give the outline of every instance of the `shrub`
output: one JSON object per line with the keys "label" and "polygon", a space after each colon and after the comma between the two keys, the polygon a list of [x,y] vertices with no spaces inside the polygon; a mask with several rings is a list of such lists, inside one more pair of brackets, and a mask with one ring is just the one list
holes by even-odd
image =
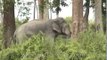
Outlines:
{"label": "shrub", "polygon": [[22,44],[11,47],[12,48],[5,49],[1,51],[0,52],[0,60],[105,60],[105,51],[106,53],[105,44],[105,38],[104,34],[100,33],[97,32],[97,33],[90,30],[91,31],[88,31],[84,33],[80,33],[79,38],[78,36],[77,40],[71,39],[66,39],[58,38],[54,43],[54,44],[49,43],[53,41],[49,40],[46,39],[48,38],[44,38],[46,37],[40,35],[40,34],[36,36],[31,37],[30,39]]}
{"label": "shrub", "polygon": [[105,35],[101,32],[95,32],[91,30],[88,31],[84,33],[81,33],[79,36],[78,41],[81,45],[81,48],[87,51],[87,55],[86,60],[105,60],[105,53],[106,55],[105,51],[106,52],[105,48],[106,44],[106,40]]}

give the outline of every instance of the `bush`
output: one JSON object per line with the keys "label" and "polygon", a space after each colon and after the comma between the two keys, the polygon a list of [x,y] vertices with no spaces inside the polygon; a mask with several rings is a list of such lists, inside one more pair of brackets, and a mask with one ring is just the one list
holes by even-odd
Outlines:
{"label": "bush", "polygon": [[84,33],[81,33],[79,36],[78,41],[80,44],[82,49],[86,50],[87,52],[87,58],[86,56],[85,60],[105,60],[106,56],[105,57],[106,52],[105,48],[106,44],[106,38],[104,34],[100,32],[94,32],[91,30],[88,31]]}
{"label": "bush", "polygon": [[46,37],[40,35],[40,34],[36,36],[34,36],[29,39],[24,43],[20,45],[17,45],[7,49],[5,49],[1,51],[0,52],[0,60],[105,60],[106,49],[105,48],[105,36],[101,33],[92,32],[91,30],[84,33],[81,33],[79,37],[76,40],[72,39],[64,39],[58,38],[54,43],[54,45],[53,45],[49,42],[51,42],[51,40],[47,40],[47,38],[44,38]]}
{"label": "bush", "polygon": [[65,19],[68,24],[71,24],[72,22],[72,17],[66,17]]}

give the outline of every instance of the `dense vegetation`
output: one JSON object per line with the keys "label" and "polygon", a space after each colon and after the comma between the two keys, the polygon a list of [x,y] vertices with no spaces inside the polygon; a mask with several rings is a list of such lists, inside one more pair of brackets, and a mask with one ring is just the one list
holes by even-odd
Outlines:
{"label": "dense vegetation", "polygon": [[[105,39],[106,41],[105,35],[101,32],[94,32],[94,26],[91,22],[90,24],[90,28],[86,32],[82,33],[80,33],[79,37],[75,39],[63,39],[59,37],[57,39],[54,44],[55,45],[53,45],[49,43],[52,40],[47,40],[43,35],[39,34],[35,36],[33,36],[27,40],[26,41],[25,43],[18,45],[13,46],[9,48],[5,49],[2,48],[2,30],[3,32],[1,24],[0,26],[0,60],[105,60],[106,58],[106,52],[105,45],[106,47]],[[21,22],[17,20],[17,21],[16,25],[19,26],[22,24]],[[65,19],[68,21],[66,22],[70,23],[69,17]]]}
{"label": "dense vegetation", "polygon": [[[33,1],[35,2],[27,2],[27,4],[23,1],[19,0],[15,1],[16,0],[1,0],[0,3],[1,7],[0,11],[1,15],[5,15],[3,17],[3,21],[2,26],[0,23],[0,60],[105,60],[106,58],[106,45],[105,40],[106,40],[105,36],[106,26],[105,20],[106,14],[106,0],[72,0],[72,21],[70,17],[68,17],[66,18],[68,23],[70,25],[72,32],[72,36],[71,38],[67,39],[63,39],[60,37],[58,37],[53,43],[52,39],[48,39],[41,34],[35,35],[30,38],[23,43],[21,44],[11,45],[11,41],[14,34],[15,28],[19,27],[22,24],[28,22],[29,18],[30,10],[30,5],[33,3],[34,3],[34,18],[32,19],[35,19],[35,6],[38,7],[37,9],[36,9],[39,16],[37,16],[40,20],[43,19],[48,19],[49,16],[48,15],[49,11],[48,11],[50,8],[50,13],[55,12],[57,16],[57,17],[59,16],[59,12],[62,10],[60,6],[67,6],[70,4],[67,4],[65,0],[54,0],[51,2],[50,2],[47,0],[37,0],[39,1],[35,0]],[[88,19],[88,16],[90,11],[89,9],[90,7],[94,8],[95,17],[95,21],[94,23],[90,23]],[[17,7],[19,7],[18,11],[17,20],[16,18],[15,20],[14,10],[15,12],[14,6]],[[25,17],[21,23],[18,19],[20,17]],[[85,12],[84,16],[83,17],[83,12]],[[85,32],[84,30],[84,26],[86,30]],[[36,6],[36,1],[38,5]],[[76,37],[75,39],[73,38],[72,37]],[[85,3],[83,6],[83,2]],[[49,5],[49,9],[47,8]],[[104,33],[102,32],[104,29]],[[85,7],[85,11],[84,9]],[[52,18],[51,16],[50,18]],[[55,8],[55,11],[54,10]]]}
{"label": "dense vegetation", "polygon": [[57,38],[57,39],[54,44],[53,46],[48,42],[51,40],[48,40],[40,34],[37,35],[30,38],[24,43],[20,45],[13,46],[10,48],[1,50],[0,53],[0,60],[105,60],[106,57],[105,54],[106,56],[105,51],[106,53],[105,44],[105,37],[102,33],[96,32],[94,32],[90,30],[89,30],[84,33],[80,33],[80,36],[76,39],[65,39]]}

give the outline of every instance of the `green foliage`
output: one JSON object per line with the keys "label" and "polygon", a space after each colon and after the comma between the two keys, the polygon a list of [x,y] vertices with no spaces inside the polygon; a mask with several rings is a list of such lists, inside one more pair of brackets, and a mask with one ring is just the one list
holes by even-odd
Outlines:
{"label": "green foliage", "polygon": [[[66,0],[53,0],[53,1],[48,3],[50,7],[51,10],[52,8],[52,11],[56,13],[57,16],[61,10],[61,6],[64,7],[69,5],[66,3]],[[55,10],[54,11],[54,9],[55,9]]]}
{"label": "green foliage", "polygon": [[21,20],[20,22],[18,18],[15,19],[16,28],[20,26],[22,24]]}
{"label": "green foliage", "polygon": [[65,19],[67,23],[70,27],[71,29],[72,25],[71,27],[72,21],[72,17],[66,17]]}
{"label": "green foliage", "polygon": [[72,22],[72,17],[66,17],[65,19],[70,25]]}
{"label": "green foliage", "polygon": [[17,0],[15,6],[16,4],[15,8],[16,7],[18,11],[17,19],[18,18],[20,17],[24,20],[28,19],[29,21],[30,16],[28,15],[32,14],[30,12],[31,8],[30,8],[32,3],[34,3],[32,1],[26,2],[23,0]]}
{"label": "green foliage", "polygon": [[105,51],[106,53],[105,44],[105,37],[102,33],[98,33],[97,31],[97,33],[90,30],[88,31],[87,31],[84,33],[80,33],[80,35],[77,39],[73,40],[75,39],[67,39],[57,38],[54,43],[54,46],[52,43],[51,45],[49,41],[53,41],[51,40],[47,40],[47,38],[44,38],[46,37],[39,35],[41,34],[32,37],[27,40],[29,41],[26,41],[22,44],[11,47],[12,48],[5,49],[1,51],[0,52],[0,60],[105,60]]}
{"label": "green foliage", "polygon": [[105,51],[106,41],[105,43],[106,40],[105,35],[103,33],[99,32],[95,32],[91,30],[88,31],[84,33],[82,33],[80,34],[78,40],[80,44],[81,42],[81,48],[86,50],[87,52],[87,57],[84,59],[89,60],[105,60],[106,56],[105,58],[105,54],[106,50]]}

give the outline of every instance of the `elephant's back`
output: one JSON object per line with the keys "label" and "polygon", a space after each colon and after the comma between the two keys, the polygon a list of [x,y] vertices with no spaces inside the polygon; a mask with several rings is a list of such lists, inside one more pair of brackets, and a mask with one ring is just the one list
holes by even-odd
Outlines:
{"label": "elephant's back", "polygon": [[25,27],[26,27],[25,30],[26,35],[32,34],[30,35],[37,34],[40,32],[45,33],[47,31],[49,31],[47,30],[51,28],[51,21],[47,20],[48,21],[32,21],[28,23],[27,23]]}

